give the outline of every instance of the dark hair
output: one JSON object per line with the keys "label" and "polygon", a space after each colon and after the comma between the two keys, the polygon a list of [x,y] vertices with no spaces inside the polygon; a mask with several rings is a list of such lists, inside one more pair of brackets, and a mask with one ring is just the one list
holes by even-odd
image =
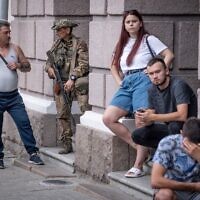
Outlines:
{"label": "dark hair", "polygon": [[163,66],[166,70],[167,67],[164,61],[161,57],[155,57],[153,58],[148,62],[147,66],[151,66],[156,63],[158,62],[162,63]]}
{"label": "dark hair", "polygon": [[9,27],[10,25],[10,24],[7,20],[1,19],[0,20],[0,29],[2,26],[6,26]]}
{"label": "dark hair", "polygon": [[127,62],[126,60],[128,66],[131,64],[132,60],[136,53],[141,43],[143,36],[148,33],[145,29],[144,26],[143,20],[141,15],[140,14],[137,10],[132,10],[128,11],[125,11],[123,15],[122,25],[121,32],[119,39],[116,46],[115,53],[114,55],[112,64],[116,64],[118,68],[120,65],[120,58],[122,54],[124,46],[125,46],[129,38],[130,37],[128,32],[125,29],[125,20],[128,15],[135,15],[139,20],[142,24],[138,33],[138,35],[135,43],[130,53],[127,58]]}
{"label": "dark hair", "polygon": [[184,123],[183,128],[183,129],[182,133],[183,137],[187,137],[190,141],[197,144],[198,143],[200,143],[200,119],[199,119],[195,117],[191,117]]}

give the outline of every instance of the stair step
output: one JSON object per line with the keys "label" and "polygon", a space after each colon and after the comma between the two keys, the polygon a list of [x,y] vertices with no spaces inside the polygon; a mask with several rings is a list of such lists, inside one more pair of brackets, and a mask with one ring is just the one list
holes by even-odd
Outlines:
{"label": "stair step", "polygon": [[68,154],[58,154],[58,152],[63,148],[55,147],[42,147],[41,149],[40,147],[40,152],[45,161],[48,161],[54,164],[55,165],[59,166],[66,169],[67,170],[72,173],[75,173],[75,166],[74,162],[75,158],[75,154],[73,152]]}
{"label": "stair step", "polygon": [[118,171],[120,172],[110,172],[108,175],[108,176],[110,180],[110,184],[119,188],[123,191],[133,196],[135,196],[139,199],[144,200],[152,200],[153,194],[153,190],[150,185],[150,176],[148,175],[142,177],[136,178],[127,178],[123,175],[127,172],[123,171]]}
{"label": "stair step", "polygon": [[[120,189],[130,195],[137,197],[137,199],[142,200],[152,200],[153,194],[153,189],[151,189],[150,182],[150,176],[148,175],[138,178],[127,178],[123,175],[127,172],[125,171],[121,171],[117,172],[109,172],[108,176],[110,180],[110,185],[112,185]],[[62,167],[72,173],[75,173],[75,166],[74,162],[75,158],[75,153],[63,154],[58,154],[58,152],[62,149],[58,147],[41,147],[40,150],[41,155],[45,162],[47,161],[56,166]]]}

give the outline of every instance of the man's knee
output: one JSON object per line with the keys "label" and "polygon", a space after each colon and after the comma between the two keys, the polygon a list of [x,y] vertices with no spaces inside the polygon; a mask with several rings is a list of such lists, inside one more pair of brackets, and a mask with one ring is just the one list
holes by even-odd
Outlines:
{"label": "man's knee", "polygon": [[153,199],[158,200],[175,200],[175,195],[173,191],[169,189],[161,189],[155,194],[155,198]]}
{"label": "man's knee", "polygon": [[132,140],[137,144],[143,145],[144,144],[144,140],[145,142],[146,140],[145,134],[146,136],[144,128],[139,128],[135,130],[134,130],[132,134]]}

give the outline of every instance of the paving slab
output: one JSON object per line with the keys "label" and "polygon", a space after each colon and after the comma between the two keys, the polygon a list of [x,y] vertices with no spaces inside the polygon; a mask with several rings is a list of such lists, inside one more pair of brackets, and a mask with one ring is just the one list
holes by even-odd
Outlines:
{"label": "paving slab", "polygon": [[75,158],[75,154],[76,153],[72,152],[68,154],[61,154],[57,153],[63,148],[57,147],[43,147],[41,148],[40,149],[41,157],[47,162],[51,163],[56,166],[59,167],[63,168],[72,173],[75,173],[75,164],[74,162]]}
{"label": "paving slab", "polygon": [[57,153],[63,148],[57,147],[44,147],[40,148],[40,151],[41,153],[50,157],[52,157],[63,162],[64,163],[69,164],[73,166],[74,164],[74,154],[73,152],[68,154],[61,154]]}
{"label": "paving slab", "polygon": [[[100,200],[106,200],[112,197],[108,195],[112,193],[108,190],[109,187],[116,191],[113,193],[117,194],[117,191],[119,189],[125,192],[126,194],[131,196],[140,200],[148,200],[152,199],[153,191],[150,186],[150,175],[138,178],[128,178],[124,177],[125,171],[121,171],[117,172],[112,172],[108,175],[110,179],[110,185],[106,185],[106,190],[102,189],[103,187],[100,189],[99,185],[95,188],[95,184],[89,185],[90,184],[79,185],[76,189],[79,191],[88,193],[92,196]],[[22,158],[15,158],[13,162],[15,166],[18,166],[29,171],[37,174],[42,176],[46,178],[70,178],[77,177],[77,173],[75,173],[75,170],[71,170],[75,168],[74,163],[74,157],[75,157],[74,153],[67,154],[61,155],[57,152],[62,148],[56,147],[52,147],[48,148],[40,148],[41,157],[45,162],[45,166],[38,166],[28,163],[28,157],[26,156]],[[118,193],[117,197],[121,196]],[[120,198],[123,199],[125,198]]]}
{"label": "paving slab", "polygon": [[[53,177],[49,178],[43,177],[41,173],[31,173],[34,172],[26,169],[31,169],[36,167],[45,171],[46,167],[50,167],[48,163],[43,166],[35,166],[31,164],[27,163],[28,157],[21,159],[11,155],[6,154],[4,159],[6,168],[1,170],[0,171],[0,200],[17,200],[15,199],[24,200],[38,200],[36,199],[45,200],[53,200],[57,199],[62,200],[120,200],[124,199],[129,200],[139,200],[133,196],[128,195],[119,189],[109,185],[101,183],[98,183],[91,179],[82,175],[76,173],[76,177]],[[17,162],[21,166],[25,167],[16,167]],[[70,172],[67,173],[71,174]]]}

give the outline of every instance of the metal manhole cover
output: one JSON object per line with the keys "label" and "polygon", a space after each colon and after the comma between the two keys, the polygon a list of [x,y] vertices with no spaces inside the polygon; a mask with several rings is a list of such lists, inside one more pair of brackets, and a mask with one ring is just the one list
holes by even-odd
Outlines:
{"label": "metal manhole cover", "polygon": [[42,185],[48,186],[52,186],[67,185],[71,185],[72,183],[68,181],[62,180],[53,179],[51,180],[45,180],[40,183]]}

